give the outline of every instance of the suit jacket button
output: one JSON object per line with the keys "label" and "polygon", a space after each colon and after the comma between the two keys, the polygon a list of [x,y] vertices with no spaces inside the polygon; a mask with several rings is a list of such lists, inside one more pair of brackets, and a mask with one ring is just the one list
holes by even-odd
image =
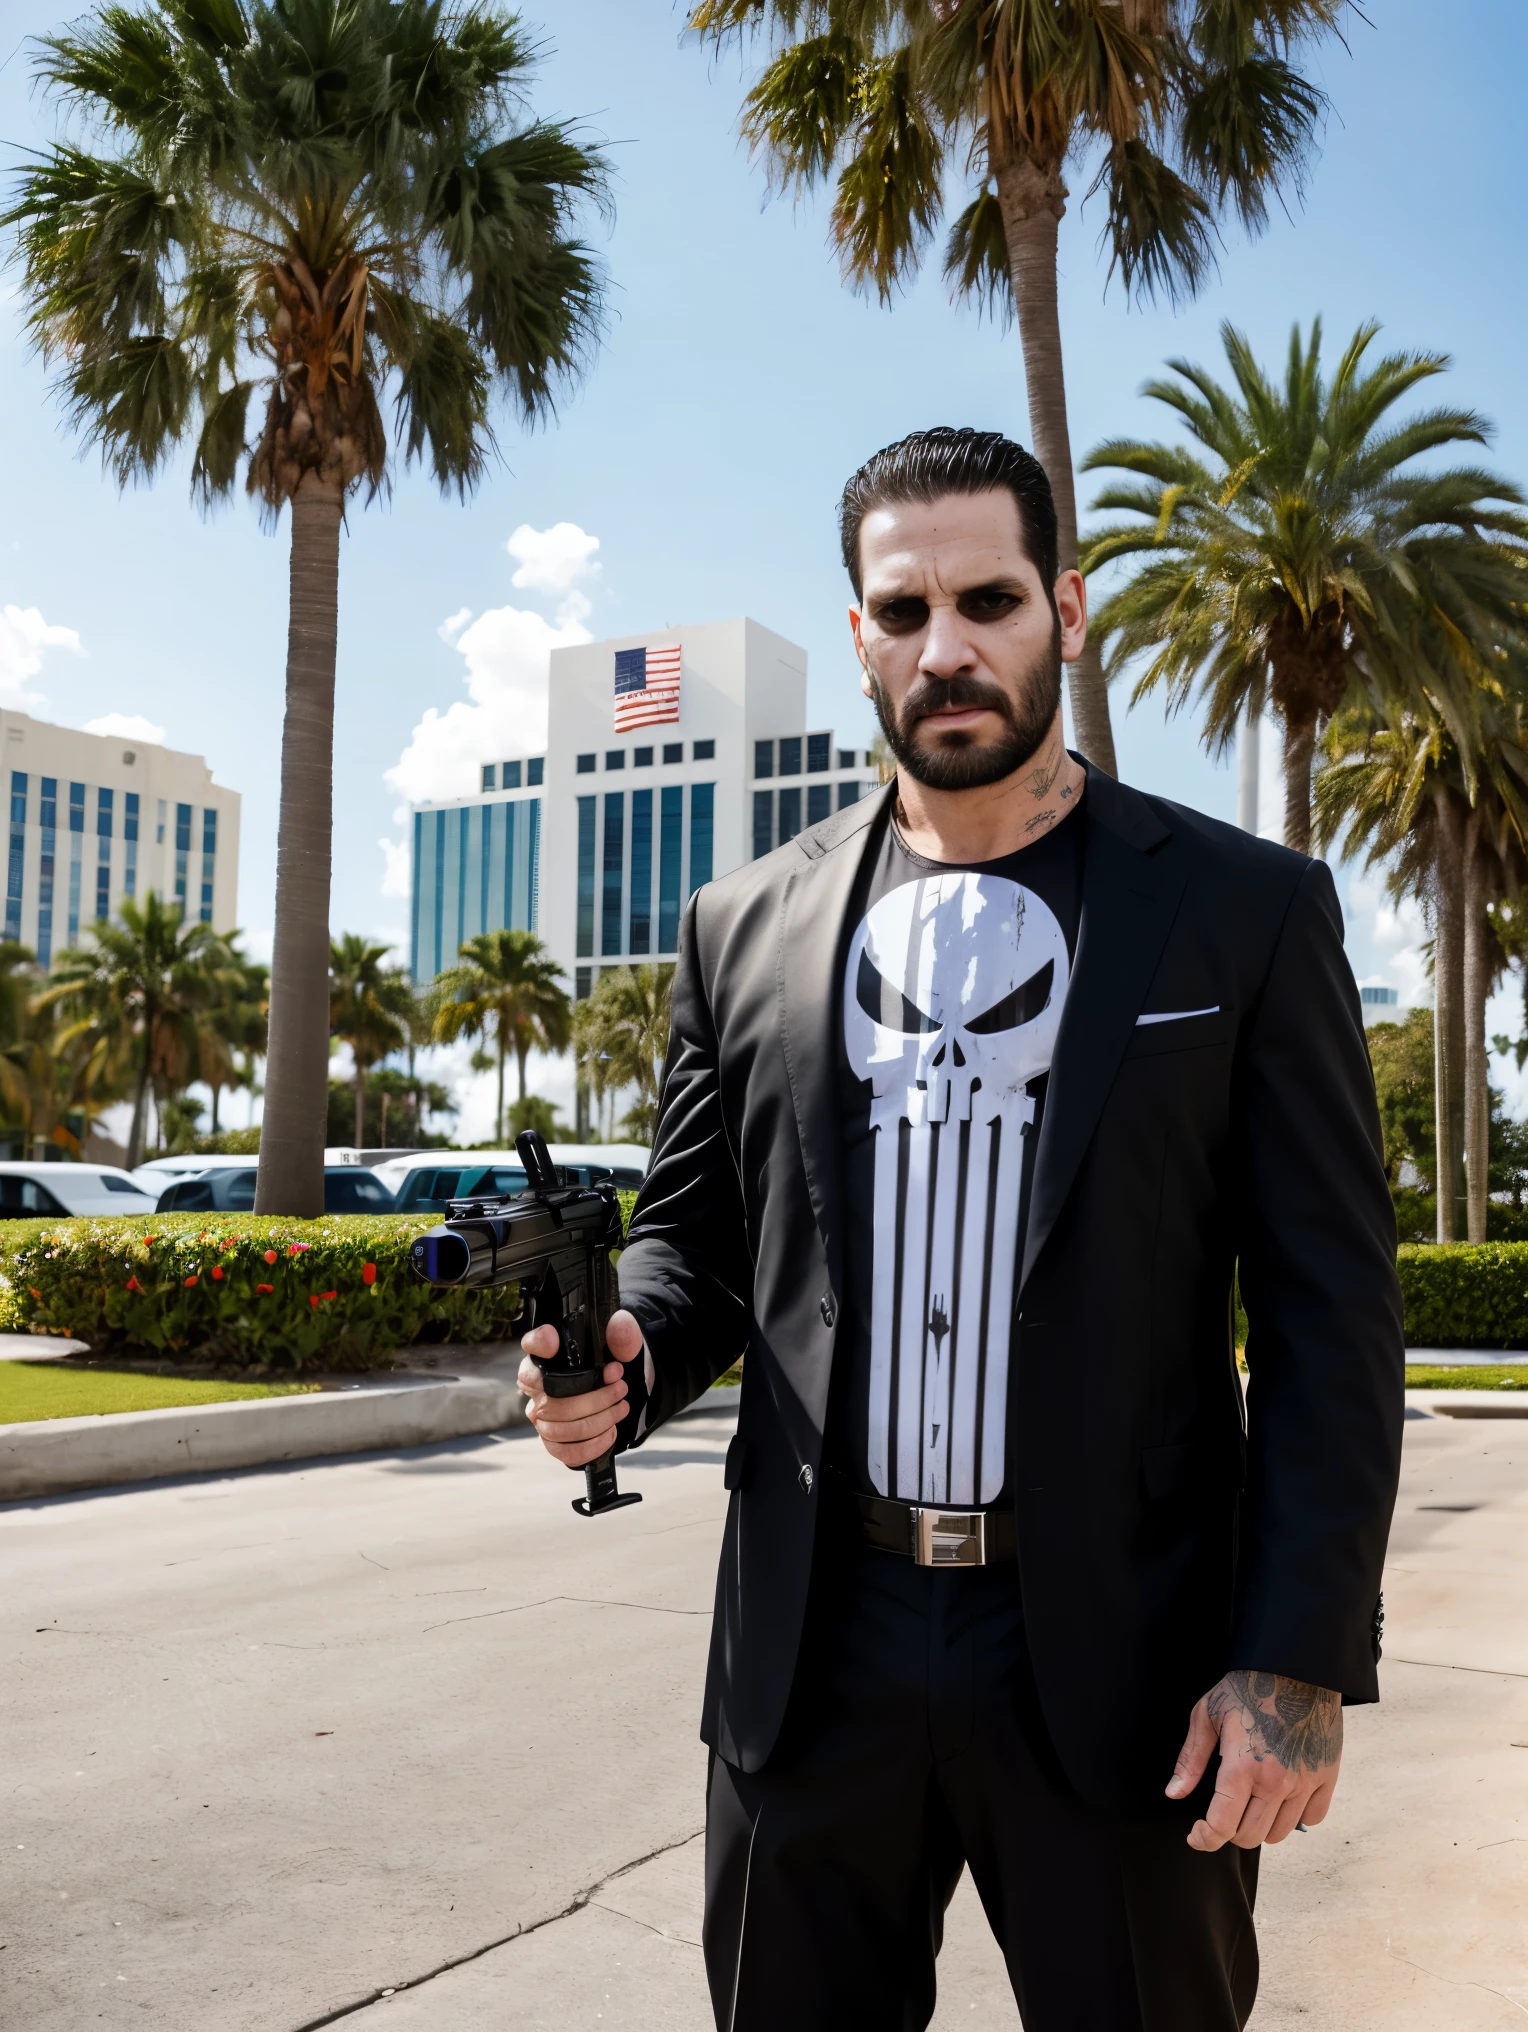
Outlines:
{"label": "suit jacket button", "polygon": [[799,1484],[804,1494],[810,1495],[813,1488],[814,1479],[813,1470],[810,1464],[803,1464],[799,1472],[798,1478]]}
{"label": "suit jacket button", "polygon": [[820,1302],[820,1311],[826,1327],[832,1330],[836,1315],[831,1295],[825,1295]]}

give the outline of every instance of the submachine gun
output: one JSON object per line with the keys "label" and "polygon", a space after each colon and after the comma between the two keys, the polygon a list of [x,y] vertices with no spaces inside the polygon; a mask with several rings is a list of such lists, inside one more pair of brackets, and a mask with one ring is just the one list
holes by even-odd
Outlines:
{"label": "submachine gun", "polygon": [[[433,1286],[474,1289],[520,1283],[525,1300],[519,1326],[553,1324],[559,1333],[558,1355],[539,1363],[548,1396],[571,1397],[599,1389],[606,1360],[605,1328],[616,1301],[616,1281],[609,1251],[621,1245],[622,1225],[616,1192],[610,1184],[571,1185],[553,1163],[541,1133],[528,1129],[517,1136],[516,1147],[530,1183],[522,1193],[450,1201],[445,1222],[414,1240],[410,1251],[413,1269]],[[589,1517],[642,1501],[640,1493],[619,1493],[612,1449],[584,1467],[587,1495],[572,1502],[576,1513]]]}

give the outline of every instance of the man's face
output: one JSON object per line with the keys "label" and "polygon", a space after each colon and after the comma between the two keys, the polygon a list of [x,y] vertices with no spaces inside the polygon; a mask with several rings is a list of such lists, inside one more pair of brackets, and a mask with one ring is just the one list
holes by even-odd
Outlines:
{"label": "man's face", "polygon": [[1022,767],[1044,740],[1060,708],[1061,665],[1080,654],[1086,631],[1085,593],[1078,573],[1061,573],[1051,597],[1025,547],[1017,503],[1007,490],[874,507],[859,531],[863,600],[849,612],[867,691],[900,768],[933,789],[960,790],[998,781]]}

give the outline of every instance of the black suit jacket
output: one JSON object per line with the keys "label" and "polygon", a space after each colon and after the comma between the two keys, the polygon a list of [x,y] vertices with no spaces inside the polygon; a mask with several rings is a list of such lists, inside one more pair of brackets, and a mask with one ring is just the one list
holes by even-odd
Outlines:
{"label": "black suit jacket", "polygon": [[[1193,1702],[1235,1664],[1286,1674],[1362,1701],[1377,1699],[1375,1615],[1399,1464],[1405,1369],[1394,1231],[1358,997],[1342,948],[1340,911],[1327,867],[1089,771],[1081,929],[1037,1151],[1008,1395],[1025,1620],[1040,1700],[1061,1767],[1082,1797],[1115,1807],[1161,1796]],[[643,1325],[657,1376],[645,1428],[655,1430],[746,1352],[701,1733],[723,1757],[753,1771],[771,1754],[792,1684],[823,1490],[820,1459],[842,1282],[845,1220],[835,1088],[841,981],[858,873],[891,813],[887,790],[697,893],[683,926],[659,1125],[619,1272],[622,1301]],[[1246,1418],[1234,1363],[1230,1304],[1237,1263],[1250,1327]],[[1157,1025],[1137,1019],[1170,1010],[1212,1012]]]}

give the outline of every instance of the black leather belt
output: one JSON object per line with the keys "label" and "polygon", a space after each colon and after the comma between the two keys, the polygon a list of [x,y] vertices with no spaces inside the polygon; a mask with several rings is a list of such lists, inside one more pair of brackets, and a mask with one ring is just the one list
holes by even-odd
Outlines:
{"label": "black leather belt", "polygon": [[919,1565],[941,1567],[1015,1562],[1017,1558],[1016,1518],[1011,1510],[973,1511],[944,1510],[849,1492],[863,1540],[872,1547],[912,1558]]}

